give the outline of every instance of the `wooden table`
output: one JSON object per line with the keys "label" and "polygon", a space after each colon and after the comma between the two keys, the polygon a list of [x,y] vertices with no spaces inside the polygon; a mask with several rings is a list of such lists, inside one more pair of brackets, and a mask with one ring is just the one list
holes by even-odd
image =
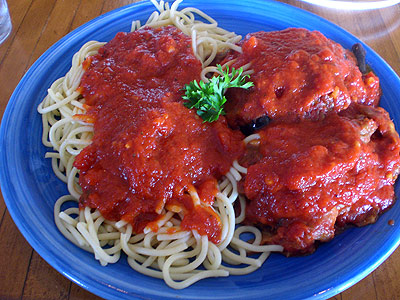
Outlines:
{"label": "wooden table", "polygon": [[[0,93],[0,110],[1,116],[14,89],[23,75],[36,59],[55,42],[72,30],[101,14],[116,8],[137,1],[119,0],[8,0],[13,26],[13,30],[10,36],[0,47],[0,80],[1,84]],[[11,219],[3,200],[0,201],[0,299],[100,299],[72,283],[47,264],[30,246],[22,236]],[[313,12],[347,29],[369,45],[384,58],[395,71],[400,75],[400,5],[380,10],[347,12],[342,10],[328,9],[301,3],[300,1],[289,0],[285,2]],[[332,299],[352,300],[357,299],[369,300],[384,299],[400,299],[400,248],[376,270],[362,281]]]}

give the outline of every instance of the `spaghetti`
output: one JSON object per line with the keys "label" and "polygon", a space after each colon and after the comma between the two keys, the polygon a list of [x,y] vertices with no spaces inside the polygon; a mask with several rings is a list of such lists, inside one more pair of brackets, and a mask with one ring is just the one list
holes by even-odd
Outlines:
{"label": "spaghetti", "polygon": [[[84,45],[79,52],[74,55],[70,71],[63,77],[54,82],[48,91],[48,95],[38,107],[43,119],[43,143],[48,147],[52,147],[55,152],[47,152],[46,157],[51,158],[54,172],[63,181],[67,183],[70,194],[57,199],[54,209],[55,223],[65,237],[79,247],[94,254],[96,259],[103,265],[118,262],[123,251],[127,256],[129,265],[138,272],[164,280],[171,288],[182,289],[203,278],[245,274],[253,271],[260,267],[271,251],[282,251],[282,246],[261,246],[261,233],[257,228],[250,226],[235,227],[244,220],[245,201],[238,193],[237,183],[246,169],[235,162],[228,172],[218,184],[218,188],[212,208],[221,221],[221,232],[218,243],[212,243],[206,235],[200,235],[197,230],[183,230],[181,226],[184,216],[183,212],[173,206],[161,208],[159,212],[160,217],[146,226],[142,233],[135,233],[131,224],[123,220],[111,221],[104,218],[98,209],[94,210],[87,206],[81,209],[70,203],[78,203],[83,191],[79,184],[79,171],[74,165],[76,156],[93,141],[94,132],[93,121],[87,112],[89,108],[78,88],[84,73],[84,61],[90,56],[94,56],[105,43],[91,41]],[[216,56],[229,50],[242,51],[236,44],[242,38],[219,27],[216,21],[202,12],[194,8],[177,9],[180,1],[175,1],[170,8],[168,3],[152,1],[158,11],[153,13],[144,26],[154,28],[172,25],[191,38],[193,52],[202,64],[202,80],[207,80],[206,74],[214,69],[210,65]],[[189,188],[189,193],[194,205],[198,205],[201,201],[196,189]],[[233,203],[239,199],[241,210],[240,216],[235,216]],[[132,24],[132,31],[143,28],[138,20]],[[208,23],[195,20],[196,15],[205,19]],[[253,237],[243,239],[247,234]],[[258,257],[253,253],[261,253]]]}

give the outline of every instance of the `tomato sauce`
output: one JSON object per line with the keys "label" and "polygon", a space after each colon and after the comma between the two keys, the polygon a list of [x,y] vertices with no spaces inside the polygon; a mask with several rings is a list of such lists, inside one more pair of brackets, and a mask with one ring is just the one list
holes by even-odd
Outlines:
{"label": "tomato sauce", "polygon": [[[80,170],[79,182],[83,192],[80,201],[81,207],[87,206],[98,209],[107,220],[124,220],[132,224],[135,232],[141,232],[148,225],[155,231],[154,225],[166,209],[183,213],[182,227],[187,230],[196,229],[201,235],[207,235],[211,241],[218,243],[221,235],[221,224],[218,216],[211,207],[217,190],[217,180],[229,170],[233,160],[237,159],[244,150],[242,133],[229,130],[224,117],[213,123],[204,123],[195,112],[184,107],[181,101],[182,88],[192,80],[200,80],[201,64],[194,56],[190,39],[174,27],[170,26],[157,29],[146,28],[130,33],[118,33],[115,38],[100,49],[98,54],[89,58],[85,63],[85,71],[79,89],[90,108],[87,113],[94,121],[94,134],[92,144],[82,150],[76,158],[74,165]],[[199,206],[194,203],[189,193],[194,187],[197,191],[201,200]]]}
{"label": "tomato sauce", "polygon": [[227,94],[228,101],[226,106],[227,116],[230,125],[234,127],[242,126],[264,115],[273,118],[285,118],[289,120],[307,118],[318,119],[329,111],[340,111],[347,108],[353,102],[377,106],[380,96],[379,80],[372,72],[362,75],[357,66],[353,53],[345,49],[340,45],[328,39],[319,32],[296,28],[290,28],[282,31],[260,32],[248,34],[242,43],[242,54],[232,53],[225,60],[237,59],[233,64],[235,68],[251,63],[250,69],[255,70],[249,79],[256,85],[249,90],[235,89],[229,90]]}
{"label": "tomato sauce", "polygon": [[[80,170],[79,182],[83,192],[80,201],[80,207],[97,208],[107,220],[124,220],[130,223],[136,233],[142,232],[146,226],[155,232],[158,228],[157,222],[168,209],[182,216],[181,229],[195,230],[217,244],[221,237],[221,221],[212,207],[217,190],[217,182],[229,169],[236,158],[249,171],[239,185],[239,190],[247,197],[246,222],[264,228],[264,242],[283,245],[287,255],[313,252],[317,241],[330,241],[338,230],[349,224],[361,226],[375,221],[378,215],[394,203],[394,183],[400,171],[400,139],[386,111],[377,107],[380,96],[379,79],[372,73],[360,74],[353,54],[319,33],[293,28],[277,32],[258,32],[247,35],[242,44],[243,54],[228,54],[225,61],[235,58],[233,66],[237,68],[250,62],[254,73],[250,76],[255,86],[249,90],[231,89],[227,92],[226,116],[213,123],[204,123],[195,112],[184,107],[181,99],[184,85],[200,78],[201,64],[193,54],[190,39],[174,27],[168,26],[158,29],[144,28],[132,33],[118,33],[115,38],[100,49],[98,54],[88,58],[84,63],[85,70],[79,89],[85,99],[87,114],[76,117],[94,124],[94,134],[92,144],[82,150],[73,164]],[[258,131],[261,138],[259,142],[245,147],[242,141],[244,137],[237,128],[265,115],[273,119],[269,125]],[[200,201],[193,196],[193,191],[197,191]]]}
{"label": "tomato sauce", "polygon": [[287,254],[295,254],[312,252],[315,246],[315,241],[327,241],[333,238],[337,228],[343,228],[346,224],[363,225],[374,222],[379,214],[394,203],[394,190],[393,185],[399,173],[400,167],[400,140],[387,112],[382,109],[358,104],[354,104],[340,114],[330,113],[321,121],[306,120],[291,122],[275,121],[259,132],[261,139],[258,150],[262,157],[258,162],[248,166],[248,172],[244,182],[244,190],[249,201],[246,212],[247,222],[266,225],[270,229],[265,242],[283,245]]}

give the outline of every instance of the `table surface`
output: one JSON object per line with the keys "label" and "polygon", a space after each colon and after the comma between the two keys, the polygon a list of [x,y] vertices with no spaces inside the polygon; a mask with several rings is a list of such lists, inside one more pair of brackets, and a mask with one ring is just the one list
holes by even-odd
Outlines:
{"label": "table surface", "polygon": [[[117,0],[8,0],[12,19],[13,29],[9,37],[0,47],[0,114],[2,115],[14,89],[23,75],[36,59],[55,42],[72,30],[94,18],[111,10],[137,1]],[[1,197],[0,207],[0,299],[100,299],[67,279],[52,268],[33,250],[20,233],[11,218]],[[377,10],[349,11],[338,9],[329,9],[304,3],[294,0],[285,0],[284,2],[312,12],[325,18],[348,30],[370,46],[393,67],[396,73],[400,75],[400,5]],[[398,249],[379,267],[370,275],[355,285],[331,299],[351,300],[356,299],[370,300],[385,299],[400,299],[400,249]]]}

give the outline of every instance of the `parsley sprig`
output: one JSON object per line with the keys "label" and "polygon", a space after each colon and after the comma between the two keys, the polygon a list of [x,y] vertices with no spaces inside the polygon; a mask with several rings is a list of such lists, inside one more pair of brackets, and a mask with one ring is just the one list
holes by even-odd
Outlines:
{"label": "parsley sprig", "polygon": [[212,77],[208,83],[201,81],[199,83],[195,80],[186,85],[185,86],[185,94],[182,98],[184,99],[184,106],[190,109],[196,109],[199,116],[206,122],[212,122],[217,120],[219,116],[225,114],[223,106],[227,100],[224,95],[227,89],[233,87],[247,89],[255,85],[251,82],[246,82],[246,78],[251,77],[248,75],[242,75],[243,71],[243,68],[236,69],[232,68],[231,75],[229,71],[229,67],[223,72],[221,65],[217,65],[218,70],[223,74],[219,76]]}

